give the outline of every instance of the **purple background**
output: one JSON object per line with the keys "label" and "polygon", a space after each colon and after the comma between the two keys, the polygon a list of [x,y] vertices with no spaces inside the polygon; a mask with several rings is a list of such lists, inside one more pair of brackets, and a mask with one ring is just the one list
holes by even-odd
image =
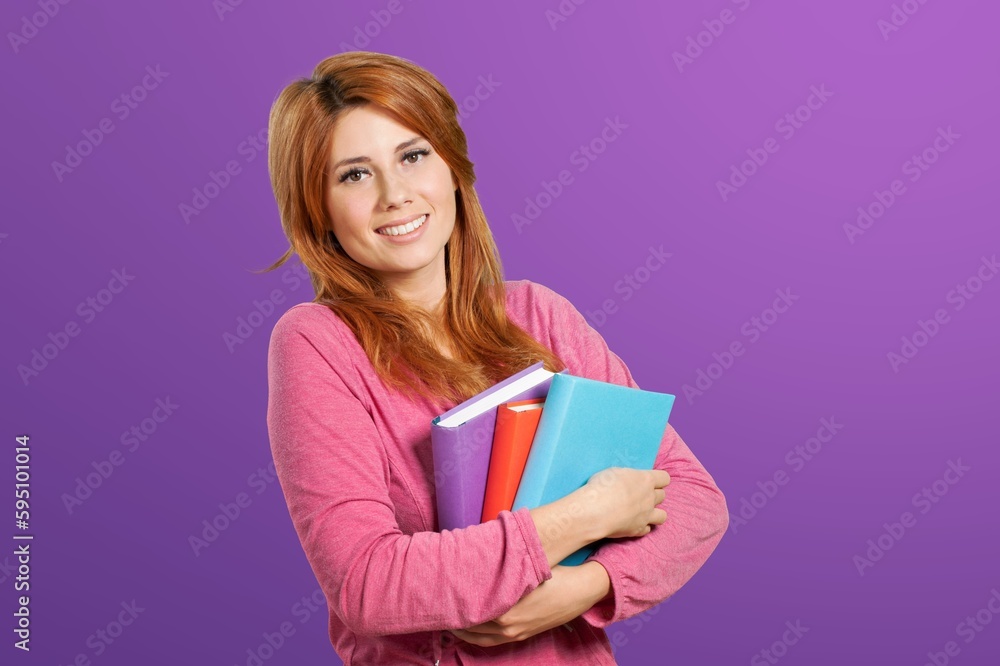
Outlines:
{"label": "purple background", "polygon": [[[0,258],[4,295],[1,478],[13,485],[13,437],[31,435],[31,653],[11,648],[13,492],[1,489],[3,663],[69,664],[81,652],[95,664],[239,664],[286,620],[296,631],[265,664],[340,663],[328,641],[325,606],[307,618],[298,602],[318,589],[290,522],[279,486],[268,474],[266,352],[270,328],[284,309],[314,297],[290,266],[256,275],[286,249],[262,154],[244,141],[266,128],[269,106],[281,88],[331,54],[358,47],[403,56],[435,73],[462,106],[481,199],[502,253],[507,278],[539,281],[569,298],[627,363],[640,386],[678,395],[671,421],[725,491],[735,523],[703,569],[669,603],[608,629],[620,664],[762,664],[791,621],[809,629],[796,643],[775,648],[781,664],[922,664],[954,640],[960,665],[998,663],[1000,620],[967,641],[960,624],[983,608],[1000,583],[996,474],[999,280],[985,281],[970,301],[951,293],[1000,251],[997,217],[1000,133],[996,2],[969,0],[901,3],[917,11],[886,37],[878,26],[893,15],[892,1],[796,2],[584,3],[553,28],[546,13],[558,3],[402,2],[399,14],[387,14],[388,1],[242,3],[220,17],[212,3],[69,3],[26,29],[40,4],[18,0],[2,7],[7,134]],[[188,540],[242,492],[251,502],[197,557]],[[188,224],[178,210],[232,159],[241,170]],[[898,178],[905,188],[883,215],[850,242],[844,227]],[[124,462],[70,513],[62,498],[116,450]],[[72,321],[80,332],[27,384],[17,371]],[[108,117],[115,128],[61,181],[52,167]],[[778,149],[725,199],[716,185],[771,138]],[[949,319],[895,370],[887,358],[941,308]],[[120,438],[169,397],[178,408],[131,452]],[[232,352],[223,339],[275,290],[282,300]],[[98,656],[93,637],[133,599],[143,612]],[[79,308],[123,269],[135,278],[91,321]],[[112,102],[142,82],[148,66],[168,73],[123,120]],[[958,137],[915,182],[904,169],[949,126]],[[802,467],[785,457],[815,435],[824,417],[844,426]],[[958,460],[970,469],[932,505],[913,501]],[[748,333],[781,288],[798,297],[755,341]],[[880,536],[892,548],[860,574],[856,562]],[[674,57],[708,28],[701,53],[679,68]],[[547,207],[519,232],[511,216],[525,213],[530,198]],[[897,541],[884,530],[909,510],[915,521]],[[553,200],[540,196],[563,169],[573,178]],[[628,125],[607,145],[598,140],[607,117]],[[725,367],[709,367],[736,340],[744,351]],[[687,397],[701,370],[717,377],[701,395]],[[652,245],[671,255],[653,272],[644,269]],[[777,121],[797,109],[803,119],[792,135]],[[592,143],[601,153],[581,171],[580,147]],[[832,95],[801,110],[815,85]],[[758,495],[780,469],[788,483]],[[9,33],[31,36],[14,47]],[[595,314],[610,299],[612,315]]]}

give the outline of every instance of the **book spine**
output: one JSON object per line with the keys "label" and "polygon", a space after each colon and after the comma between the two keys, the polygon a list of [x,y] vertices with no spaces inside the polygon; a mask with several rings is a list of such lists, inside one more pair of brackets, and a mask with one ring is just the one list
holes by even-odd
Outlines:
{"label": "book spine", "polygon": [[502,473],[503,461],[500,448],[496,445],[499,435],[512,427],[512,419],[516,424],[516,413],[507,408],[504,403],[497,407],[496,421],[484,496],[483,512],[480,523],[493,519],[506,507],[501,507],[497,501],[497,497],[502,491],[501,485],[497,480]]}
{"label": "book spine", "polygon": [[559,373],[553,376],[541,417],[534,436],[513,508],[527,507],[536,508],[541,505],[547,480],[559,449],[562,426],[567,416],[572,392],[575,385],[568,374]]}

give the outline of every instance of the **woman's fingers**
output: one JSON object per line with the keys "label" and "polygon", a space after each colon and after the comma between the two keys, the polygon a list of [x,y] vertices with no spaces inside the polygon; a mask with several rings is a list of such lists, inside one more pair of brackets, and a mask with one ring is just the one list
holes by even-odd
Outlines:
{"label": "woman's fingers", "polygon": [[653,474],[654,487],[660,488],[670,484],[670,474],[664,470],[655,469],[651,470],[652,476]]}

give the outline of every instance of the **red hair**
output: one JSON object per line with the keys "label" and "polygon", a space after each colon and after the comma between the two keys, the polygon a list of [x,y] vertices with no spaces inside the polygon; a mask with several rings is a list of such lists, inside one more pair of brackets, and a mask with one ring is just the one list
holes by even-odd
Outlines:
{"label": "red hair", "polygon": [[[291,247],[265,271],[275,270],[296,253],[310,274],[317,301],[333,310],[354,333],[380,377],[392,387],[429,398],[441,406],[460,402],[540,360],[554,373],[566,367],[557,355],[508,319],[502,268],[495,242],[473,186],[475,175],[464,132],[457,121],[458,107],[443,85],[430,73],[405,59],[375,52],[354,51],[326,58],[315,67],[311,78],[296,79],[282,90],[271,108],[268,131],[268,166],[282,226]],[[408,128],[425,137],[450,168],[458,184],[455,228],[445,248],[446,287],[444,321],[438,322],[424,309],[395,298],[371,270],[350,258],[333,238],[331,221],[323,203],[327,180],[326,168],[334,125],[344,112],[370,103],[392,112]],[[441,354],[432,338],[445,336],[454,352],[453,360]]]}

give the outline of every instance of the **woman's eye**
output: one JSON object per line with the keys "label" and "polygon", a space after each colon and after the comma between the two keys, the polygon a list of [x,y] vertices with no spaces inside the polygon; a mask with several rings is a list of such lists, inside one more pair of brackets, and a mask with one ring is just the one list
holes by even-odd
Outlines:
{"label": "woman's eye", "polygon": [[354,180],[353,176],[362,174],[367,173],[366,169],[357,168],[353,168],[342,174],[338,179],[338,182],[342,183],[350,179],[352,179],[349,181],[355,183],[360,181]]}
{"label": "woman's eye", "polygon": [[[341,183],[348,181],[352,183],[358,183],[361,179],[354,179],[354,176],[361,175],[369,173],[367,169],[359,168],[353,168],[341,175],[339,179]],[[424,156],[428,155],[430,151],[426,149],[417,149],[404,154],[402,161],[412,165],[417,163],[423,160],[411,160],[411,158]]]}
{"label": "woman's eye", "polygon": [[[412,157],[419,156],[425,156],[429,154],[429,151],[426,149],[419,149],[417,150],[411,151],[405,154],[403,159],[407,160]],[[417,162],[410,162],[411,165]]]}

